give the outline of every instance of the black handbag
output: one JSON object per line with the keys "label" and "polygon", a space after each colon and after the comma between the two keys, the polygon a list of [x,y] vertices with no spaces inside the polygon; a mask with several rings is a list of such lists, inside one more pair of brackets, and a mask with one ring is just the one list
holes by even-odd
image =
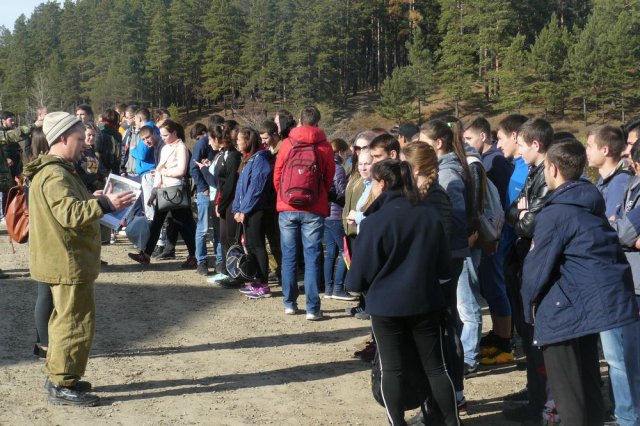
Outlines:
{"label": "black handbag", "polygon": [[156,199],[158,211],[163,212],[183,208],[190,208],[190,199],[189,192],[185,184],[181,183],[180,185],[157,189],[157,197]]}
{"label": "black handbag", "polygon": [[228,250],[226,256],[226,266],[229,276],[233,279],[242,279],[246,281],[250,281],[254,280],[257,274],[257,261],[254,255],[248,252],[241,242],[241,232],[244,232],[244,225],[237,227],[236,233],[235,242]]}

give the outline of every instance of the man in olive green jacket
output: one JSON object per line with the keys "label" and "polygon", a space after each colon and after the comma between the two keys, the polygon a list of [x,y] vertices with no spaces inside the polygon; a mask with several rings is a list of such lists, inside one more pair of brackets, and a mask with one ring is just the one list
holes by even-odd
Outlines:
{"label": "man in olive green jacket", "polygon": [[122,192],[117,194],[97,192],[93,194],[88,193],[82,181],[75,171],[74,162],[78,161],[84,148],[84,127],[78,119],[65,112],[53,112],[44,117],[43,130],[50,147],[49,153],[26,165],[24,175],[31,181],[29,195],[30,225],[30,240],[29,255],[31,276],[36,280],[50,285],[53,297],[54,309],[49,321],[49,346],[45,370],[49,374],[44,384],[51,404],[90,406],[98,404],[99,398],[86,392],[91,389],[90,383],[78,381],[85,372],[95,330],[95,306],[94,283],[100,271],[100,252],[101,248],[99,219],[106,213],[126,207],[136,199],[132,192]]}

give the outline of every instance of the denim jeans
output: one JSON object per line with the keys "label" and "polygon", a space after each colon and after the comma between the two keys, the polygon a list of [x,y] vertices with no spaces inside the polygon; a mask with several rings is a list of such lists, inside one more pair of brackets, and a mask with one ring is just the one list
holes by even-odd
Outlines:
{"label": "denim jeans", "polygon": [[482,254],[481,249],[475,248],[471,250],[471,255],[464,260],[463,269],[458,281],[457,292],[457,305],[460,321],[458,325],[460,332],[460,338],[464,351],[464,362],[471,366],[476,366],[479,349],[479,341],[482,329],[482,316],[480,302],[480,285],[478,277],[478,269]]}
{"label": "denim jeans", "polygon": [[211,209],[211,201],[208,194],[198,193],[197,196],[197,217],[198,217],[196,229],[196,238],[195,242],[196,246],[196,258],[198,263],[201,263],[207,260],[207,242],[209,223],[209,217]]}
{"label": "denim jeans", "polygon": [[318,283],[320,272],[320,261],[322,249],[322,238],[324,226],[324,218],[316,214],[305,212],[288,211],[279,213],[279,221],[282,255],[282,279],[283,301],[286,308],[297,308],[298,289],[296,276],[297,254],[298,250],[297,243],[301,237],[305,264],[305,270],[304,279],[307,313],[318,313],[320,309],[320,300],[318,292]]}
{"label": "denim jeans", "polygon": [[[609,366],[609,376],[615,402],[615,415],[617,419],[617,423],[622,426],[634,426],[638,420],[634,408],[630,385],[631,378],[627,374],[626,362],[623,344],[624,340],[630,338],[623,333],[628,326],[624,326],[605,331],[600,333],[600,337],[604,356]],[[637,347],[638,343],[636,340],[635,344]],[[636,357],[640,356],[637,352]]]}
{"label": "denim jeans", "polygon": [[[640,424],[640,321],[636,321],[628,325],[623,328],[623,338],[624,359],[626,366],[626,371],[631,393],[631,401],[634,401],[633,407],[635,412],[635,424]],[[640,296],[636,295],[636,301],[640,307]]]}
{"label": "denim jeans", "polygon": [[344,234],[342,220],[324,220],[324,235],[323,237],[325,246],[324,259],[324,272],[325,294],[330,295],[340,293],[344,291],[344,279],[346,272],[346,265],[343,258],[344,253],[343,242],[343,238]]}

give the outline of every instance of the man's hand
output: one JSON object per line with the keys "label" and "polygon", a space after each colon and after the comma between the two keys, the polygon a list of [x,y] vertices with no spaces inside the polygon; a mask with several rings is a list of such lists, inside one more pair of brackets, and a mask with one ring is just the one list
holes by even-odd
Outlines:
{"label": "man's hand", "polygon": [[14,164],[13,160],[11,158],[7,158],[7,165],[10,167],[12,167]]}
{"label": "man's hand", "polygon": [[244,221],[245,216],[244,213],[239,212],[234,215],[234,218],[237,223],[243,223]]}
{"label": "man's hand", "polygon": [[106,196],[115,210],[119,210],[127,207],[131,205],[135,201],[136,197],[135,193],[132,191],[120,192],[116,194],[113,193],[113,186],[109,184],[109,187],[102,195]]}
{"label": "man's hand", "polygon": [[521,197],[518,202],[517,207],[520,210],[526,210],[528,209],[528,205],[526,197]]}
{"label": "man's hand", "polygon": [[218,205],[215,205],[215,211],[216,217],[220,218],[220,214],[218,209]]}

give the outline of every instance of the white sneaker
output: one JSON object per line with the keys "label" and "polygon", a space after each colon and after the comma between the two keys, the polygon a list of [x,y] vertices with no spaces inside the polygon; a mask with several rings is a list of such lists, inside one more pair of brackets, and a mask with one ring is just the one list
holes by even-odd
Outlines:
{"label": "white sneaker", "polygon": [[297,314],[297,308],[292,308],[287,307],[284,311],[286,315],[293,315]]}
{"label": "white sneaker", "polygon": [[310,321],[317,321],[323,319],[323,315],[322,311],[318,311],[317,313],[307,313],[306,315],[306,319]]}

